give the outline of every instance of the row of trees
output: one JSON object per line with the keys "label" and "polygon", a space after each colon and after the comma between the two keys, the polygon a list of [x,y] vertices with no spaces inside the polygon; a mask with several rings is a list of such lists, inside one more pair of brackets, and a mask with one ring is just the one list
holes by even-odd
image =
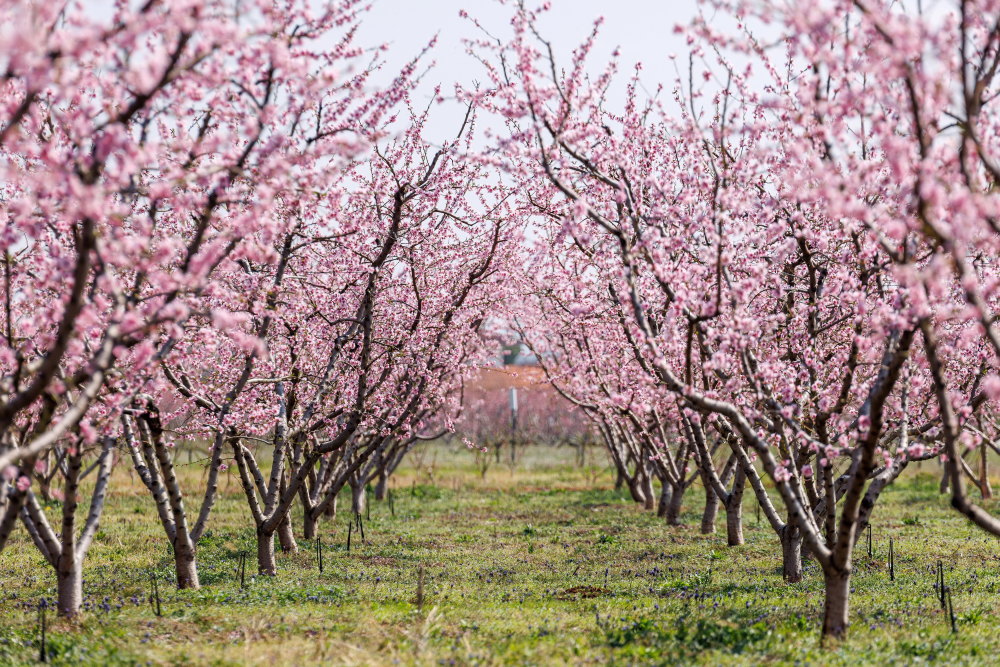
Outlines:
{"label": "row of trees", "polygon": [[[683,494],[699,478],[707,490],[704,529],[724,507],[729,545],[742,544],[741,497],[751,491],[780,540],[786,580],[800,580],[803,550],[821,566],[826,587],[823,634],[846,633],[854,545],[883,492],[912,461],[941,459],[953,505],[979,527],[1000,535],[1000,521],[969,499],[964,456],[973,447],[995,445],[1000,384],[998,167],[994,77],[1000,63],[1000,7],[988,0],[965,0],[925,15],[921,8],[879,1],[797,3],[707,2],[714,15],[734,17],[727,35],[700,20],[687,31],[691,54],[667,101],[645,94],[638,72],[625,82],[624,104],[612,104],[618,61],[594,72],[589,61],[597,29],[563,66],[536,26],[546,8],[516,7],[510,40],[483,35],[468,46],[487,68],[484,83],[458,93],[469,109],[455,139],[434,147],[423,137],[427,113],[410,106],[418,62],[410,63],[384,91],[370,83],[380,64],[354,43],[360,0],[338,0],[316,13],[308,2],[160,1],[117,7],[110,21],[9,0],[0,4],[4,60],[0,120],[3,184],[4,307],[0,325],[0,549],[20,520],[57,574],[61,612],[79,609],[82,561],[97,530],[114,463],[127,459],[149,491],[177,560],[178,586],[197,587],[197,544],[209,521],[222,470],[235,466],[257,534],[259,571],[274,574],[274,538],[294,549],[289,510],[300,503],[307,537],[348,484],[358,510],[367,481],[386,479],[413,443],[453,429],[468,371],[493,356],[494,329],[513,329],[531,346],[554,390],[589,419],[634,498],[676,523]],[[212,442],[203,488],[182,489],[173,464],[176,436]],[[35,493],[62,484],[62,523],[52,528]],[[88,517],[77,519],[79,483],[96,474]],[[484,148],[473,129],[485,117],[496,128]]]}
{"label": "row of trees", "polygon": [[666,516],[676,518],[673,501],[698,474],[728,511],[729,544],[740,544],[739,503],[747,483],[782,543],[785,577],[800,580],[803,548],[821,567],[827,588],[822,634],[838,638],[846,632],[854,545],[884,490],[913,461],[939,457],[946,467],[952,505],[979,527],[1000,535],[1000,522],[968,498],[963,454],[997,438],[994,411],[1000,398],[1000,299],[996,85],[1000,48],[1000,8],[994,2],[966,0],[925,15],[919,5],[859,1],[798,3],[708,2],[713,13],[733,19],[727,34],[701,20],[687,31],[691,52],[669,101],[642,95],[638,71],[627,81],[623,105],[610,101],[617,61],[593,74],[588,61],[598,29],[563,66],[536,26],[546,8],[520,7],[509,43],[483,38],[472,45],[489,68],[490,85],[468,97],[506,121],[507,135],[490,157],[501,163],[540,225],[524,290],[533,300],[518,322],[557,388],[595,420],[625,470],[636,498],[650,502],[649,474],[661,479]]}
{"label": "row of trees", "polygon": [[[342,0],[316,10],[308,2],[152,1],[118,4],[109,22],[90,19],[83,10],[4,1],[0,10],[4,59],[2,127],[4,293],[0,348],[2,399],[0,406],[0,550],[19,520],[57,575],[59,613],[72,616],[80,609],[83,560],[98,527],[114,464],[129,461],[151,496],[174,555],[178,587],[198,587],[197,548],[217,497],[220,472],[235,465],[256,530],[260,573],[275,574],[274,538],[294,550],[289,508],[301,503],[308,537],[343,487],[352,486],[357,505],[369,480],[396,467],[400,450],[448,425],[458,410],[464,373],[491,352],[484,320],[502,294],[519,221],[483,166],[465,159],[475,119],[471,109],[452,141],[434,147],[422,137],[427,114],[409,104],[418,61],[411,62],[384,91],[370,83],[381,63],[353,41],[363,4]],[[173,461],[179,439],[211,442],[202,488],[183,488]],[[35,490],[51,489],[62,498],[60,525],[51,525]],[[87,517],[79,517],[81,481],[94,474]]]}
{"label": "row of trees", "polygon": [[532,364],[479,368],[464,386],[462,412],[455,421],[449,437],[479,449],[480,470],[484,477],[492,460],[499,464],[503,456],[510,465],[516,465],[520,454],[526,446],[570,447],[575,450],[577,464],[586,464],[586,449],[597,443],[596,432],[584,414],[569,403],[555,390],[541,369]]}

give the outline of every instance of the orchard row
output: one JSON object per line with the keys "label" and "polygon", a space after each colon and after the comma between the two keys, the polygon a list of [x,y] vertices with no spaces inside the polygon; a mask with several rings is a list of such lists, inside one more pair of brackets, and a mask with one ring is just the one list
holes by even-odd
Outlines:
{"label": "orchard row", "polygon": [[[801,579],[803,550],[821,566],[826,585],[823,636],[845,635],[854,548],[884,489],[914,461],[940,459],[953,508],[983,530],[1000,536],[1000,520],[968,495],[970,479],[987,497],[986,450],[997,449],[1000,378],[1000,141],[996,75],[1000,62],[1000,2],[962,0],[933,11],[877,0],[811,3],[704,2],[704,19],[684,28],[689,50],[661,88],[592,57],[599,29],[563,59],[537,27],[548,6],[519,5],[500,39],[470,18],[467,46],[477,81],[434,93],[464,104],[465,117],[445,144],[427,139],[428,116],[412,102],[425,65],[416,58],[386,87],[373,82],[385,65],[354,38],[365,7],[357,0],[338,0],[319,12],[306,2],[151,0],[98,22],[75,10],[0,4],[3,294],[0,346],[0,550],[20,522],[56,573],[60,613],[79,613],[84,558],[97,530],[114,465],[132,465],[148,490],[176,559],[177,586],[198,587],[197,545],[211,518],[221,472],[235,465],[257,534],[259,572],[275,575],[274,541],[290,541],[290,511],[299,504],[308,538],[346,485],[358,510],[368,481],[385,481],[414,443],[455,431],[467,379],[515,338],[531,348],[549,384],[593,426],[634,498],[652,508],[658,480],[661,514],[676,523],[684,491],[699,477],[726,513],[728,544],[742,544],[742,496],[752,493],[773,529],[790,585]],[[202,488],[181,489],[174,468],[176,441],[211,442]],[[51,526],[36,492],[62,495],[61,524]],[[78,505],[82,480],[89,475],[90,504]],[[980,476],[965,459],[980,456]]]}

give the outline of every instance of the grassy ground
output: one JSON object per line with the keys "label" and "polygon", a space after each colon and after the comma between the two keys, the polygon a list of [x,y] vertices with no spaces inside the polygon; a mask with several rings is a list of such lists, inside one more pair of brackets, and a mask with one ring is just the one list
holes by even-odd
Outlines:
{"label": "grassy ground", "polygon": [[[439,447],[402,471],[395,483],[393,516],[387,503],[374,503],[365,527],[367,545],[353,537],[350,553],[346,549],[347,515],[322,525],[323,574],[316,568],[316,544],[301,540],[298,554],[279,555],[279,575],[272,579],[255,577],[253,532],[234,477],[227,485],[199,551],[202,590],[178,592],[171,589],[172,562],[151,501],[122,467],[85,569],[86,610],[77,622],[49,621],[48,648],[53,662],[63,664],[587,664],[925,664],[996,664],[1000,649],[998,542],[969,527],[937,494],[934,467],[909,477],[888,492],[874,520],[875,558],[869,558],[863,545],[856,564],[849,640],[827,652],[818,647],[818,617],[822,604],[822,579],[814,563],[807,565],[805,582],[788,586],[781,581],[776,537],[764,523],[757,524],[752,499],[746,503],[747,546],[727,549],[723,537],[697,534],[702,491],[693,488],[686,502],[685,528],[669,528],[611,489],[611,476],[601,468],[576,468],[570,450],[530,450],[516,469],[494,465],[483,479],[469,451]],[[37,603],[54,597],[54,575],[20,529],[0,557],[0,664],[31,662],[38,656]],[[958,632],[953,634],[934,592],[936,562],[941,559],[952,591]],[[148,602],[150,572],[162,580],[162,617],[155,616]],[[885,560],[890,535],[896,543],[896,580],[890,582]],[[246,586],[241,590],[237,564],[243,551],[248,553]],[[419,570],[424,572],[423,605],[417,606]],[[196,480],[200,468],[190,465],[185,473]]]}

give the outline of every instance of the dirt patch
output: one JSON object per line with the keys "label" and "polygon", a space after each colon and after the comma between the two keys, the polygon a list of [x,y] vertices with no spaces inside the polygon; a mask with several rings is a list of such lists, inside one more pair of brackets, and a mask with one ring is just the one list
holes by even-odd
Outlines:
{"label": "dirt patch", "polygon": [[560,593],[557,593],[554,597],[561,600],[572,600],[594,598],[604,596],[610,594],[610,590],[605,588],[593,586],[585,586],[576,586],[565,590]]}
{"label": "dirt patch", "polygon": [[369,564],[379,566],[394,566],[398,564],[398,559],[392,557],[380,556],[365,556],[360,559]]}

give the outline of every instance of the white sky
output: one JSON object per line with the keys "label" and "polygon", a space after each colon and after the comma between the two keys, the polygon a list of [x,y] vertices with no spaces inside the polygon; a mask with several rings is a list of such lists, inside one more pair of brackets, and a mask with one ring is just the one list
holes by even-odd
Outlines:
{"label": "white sky", "polygon": [[[590,34],[595,19],[603,16],[604,22],[593,58],[594,68],[600,68],[615,47],[620,47],[623,78],[630,75],[632,62],[643,62],[643,80],[652,89],[659,83],[672,84],[675,75],[669,53],[682,57],[688,51],[683,37],[674,33],[675,24],[688,24],[698,12],[697,0],[552,0],[552,7],[541,24],[539,32],[552,43],[559,61],[568,64],[570,51]],[[512,1],[504,5],[495,0],[374,0],[374,6],[365,19],[357,41],[359,45],[389,44],[387,73],[394,71],[419,52],[437,33],[438,43],[426,59],[437,64],[424,80],[421,93],[427,100],[436,83],[441,83],[444,95],[450,95],[456,81],[468,85],[482,76],[481,64],[466,54],[461,39],[476,34],[473,23],[458,16],[462,8],[498,38],[509,33],[509,22],[514,10]],[[451,135],[460,123],[461,109],[453,104],[435,110],[429,129],[432,140]]]}
{"label": "white sky", "polygon": [[[373,48],[383,44],[388,46],[384,79],[375,79],[376,84],[385,85],[391,82],[393,73],[419,53],[437,33],[437,46],[425,57],[424,64],[434,63],[434,68],[424,78],[415,103],[422,105],[429,99],[435,85],[440,83],[444,96],[451,96],[456,81],[468,86],[482,77],[482,65],[466,53],[461,39],[471,36],[480,36],[472,22],[459,16],[462,8],[498,38],[509,35],[509,25],[517,0],[371,0],[372,8],[365,17],[356,42],[358,46]],[[660,82],[671,88],[676,74],[668,54],[677,53],[682,66],[687,49],[683,36],[674,33],[674,25],[690,23],[699,11],[699,0],[551,0],[551,10],[545,14],[539,26],[541,34],[552,43],[559,63],[568,65],[570,52],[589,35],[595,20],[603,16],[604,24],[590,62],[594,70],[602,69],[614,48],[620,47],[621,83],[630,76],[634,62],[643,63],[642,81],[653,91]],[[446,104],[434,110],[428,129],[428,137],[433,143],[454,136],[465,110],[457,104]],[[88,13],[100,20],[111,16],[112,0],[79,0]],[[542,0],[525,0],[531,6],[537,6]],[[310,0],[318,5],[326,0]]]}

